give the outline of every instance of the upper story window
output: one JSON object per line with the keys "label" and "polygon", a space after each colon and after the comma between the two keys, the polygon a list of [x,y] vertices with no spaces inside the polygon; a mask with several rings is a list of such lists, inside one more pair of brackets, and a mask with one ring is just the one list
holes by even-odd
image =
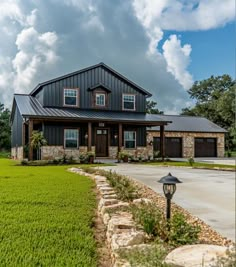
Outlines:
{"label": "upper story window", "polygon": [[135,110],[135,95],[127,94],[123,94],[123,110]]}
{"label": "upper story window", "polygon": [[77,129],[64,129],[64,147],[67,148],[78,148],[79,146],[78,138],[79,136],[79,130]]}
{"label": "upper story window", "polygon": [[64,89],[64,105],[69,106],[78,106],[78,89]]}
{"label": "upper story window", "polygon": [[95,101],[97,107],[98,106],[105,106],[106,105],[105,101],[106,103],[106,95],[103,93],[96,93],[96,103]]}
{"label": "upper story window", "polygon": [[129,149],[129,148],[131,149],[136,147],[136,132],[134,131],[124,131],[124,147]]}

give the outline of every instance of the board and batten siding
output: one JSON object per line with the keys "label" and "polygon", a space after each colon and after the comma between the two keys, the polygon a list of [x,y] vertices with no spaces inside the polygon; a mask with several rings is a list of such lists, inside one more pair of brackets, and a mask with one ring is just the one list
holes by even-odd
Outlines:
{"label": "board and batten siding", "polygon": [[11,141],[12,147],[17,147],[22,146],[22,131],[23,119],[21,115],[17,106],[16,107],[13,120],[12,122],[11,131]]}
{"label": "board and batten siding", "polygon": [[101,66],[88,70],[84,72],[76,74],[58,81],[52,82],[46,85],[41,89],[43,92],[43,96],[38,96],[38,92],[36,96],[40,102],[43,101],[43,106],[48,107],[63,107],[63,88],[79,88],[79,108],[84,109],[88,109],[92,108],[92,91],[89,91],[88,88],[101,84],[109,88],[111,91],[108,95],[108,110],[117,111],[122,110],[122,94],[126,93],[129,94],[136,94],[136,112],[145,112],[145,103],[146,99],[145,94],[138,90],[133,86],[124,80],[115,75],[108,70]]}

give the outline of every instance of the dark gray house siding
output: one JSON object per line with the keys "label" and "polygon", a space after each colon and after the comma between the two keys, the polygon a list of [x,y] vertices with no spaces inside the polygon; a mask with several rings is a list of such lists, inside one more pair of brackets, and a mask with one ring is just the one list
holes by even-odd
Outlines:
{"label": "dark gray house siding", "polygon": [[23,119],[21,115],[17,106],[16,106],[13,118],[11,130],[11,139],[12,147],[17,147],[22,146],[22,129]]}
{"label": "dark gray house siding", "polygon": [[[86,141],[85,136],[88,132],[88,128],[87,124],[81,123],[71,123],[62,122],[64,123],[50,122],[44,122],[43,126],[43,130],[44,136],[45,137],[47,141],[47,145],[52,146],[63,146],[64,144],[64,129],[71,128],[78,128],[79,130],[79,145],[81,146],[85,146],[87,145]],[[136,131],[136,145],[138,146],[145,147],[146,145],[146,127],[144,126],[134,126],[124,125],[123,127],[123,131],[129,130],[134,131]],[[114,139],[115,134],[118,134],[118,126],[113,124],[109,124],[104,127],[106,129],[108,128],[110,132],[109,133],[109,138],[110,146],[117,146],[117,140]],[[95,130],[100,126],[96,123],[94,123],[92,129],[92,144],[94,147],[95,143]]]}
{"label": "dark gray house siding", "polygon": [[[136,94],[136,112],[145,112],[145,107],[146,95],[130,84],[124,80],[118,77],[102,66],[100,66],[81,73],[72,75],[72,76],[56,81],[50,83],[42,87],[41,91],[35,95],[39,102],[45,107],[63,107],[63,88],[79,88],[79,108],[84,109],[89,109],[93,108],[91,104],[93,100],[93,92],[88,88],[101,84],[107,87],[112,91],[108,93],[108,105],[107,109],[113,111],[118,111],[122,110],[122,94],[126,93],[129,94]],[[41,95],[43,90],[43,96]]]}

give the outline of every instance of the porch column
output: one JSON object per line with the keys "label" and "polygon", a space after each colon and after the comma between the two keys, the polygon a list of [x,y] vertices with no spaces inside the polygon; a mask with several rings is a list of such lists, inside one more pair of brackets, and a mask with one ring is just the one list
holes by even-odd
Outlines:
{"label": "porch column", "polygon": [[122,125],[123,124],[119,123],[119,132],[118,147],[118,152],[120,152],[122,147]]}
{"label": "porch column", "polygon": [[88,151],[91,151],[92,147],[92,123],[90,122],[88,122]]}
{"label": "porch column", "polygon": [[160,151],[163,162],[164,161],[165,153],[165,140],[164,129],[164,125],[161,125],[160,128]]}
{"label": "porch column", "polygon": [[24,146],[25,148],[25,122],[23,122],[22,127],[22,140],[23,154],[23,160],[25,157],[25,153],[24,150],[25,152]]}
{"label": "porch column", "polygon": [[31,144],[32,139],[33,125],[33,120],[29,120],[29,157],[28,155],[29,159],[29,160],[33,160],[33,148]]}

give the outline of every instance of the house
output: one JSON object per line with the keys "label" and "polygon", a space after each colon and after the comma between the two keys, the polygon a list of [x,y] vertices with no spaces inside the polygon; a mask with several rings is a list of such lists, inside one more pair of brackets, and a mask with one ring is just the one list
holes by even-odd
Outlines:
{"label": "house", "polygon": [[144,89],[103,63],[98,64],[39,84],[29,95],[17,94],[14,95],[11,117],[12,133],[12,149],[11,153],[13,158],[22,159],[26,156],[24,148],[27,144],[29,148],[28,157],[31,160],[35,158],[33,149],[31,145],[32,131],[35,130],[42,131],[48,145],[41,148],[41,159],[51,159],[57,157],[61,157],[64,153],[69,156],[78,157],[82,152],[91,151],[95,151],[97,157],[105,157],[116,158],[118,152],[126,149],[133,155],[141,154],[146,156],[152,151],[147,147],[146,132],[147,127],[156,126],[160,126],[160,131],[161,145],[160,149],[163,155],[164,143],[164,127],[170,122],[164,120],[159,116],[145,113],[146,98],[152,95]]}
{"label": "house", "polygon": [[[158,150],[163,155],[185,157],[206,155],[223,156],[224,152],[224,130],[211,122],[203,118],[180,116],[145,114],[146,98],[152,95],[144,89],[103,63],[99,63],[90,67],[41,83],[34,88],[30,94],[15,94],[13,102],[11,117],[12,137],[12,148],[11,153],[13,158],[22,159],[27,156],[31,160],[36,158],[31,142],[33,130],[42,131],[48,145],[41,147],[41,159],[52,159],[56,157],[61,157],[65,154],[77,158],[82,153],[89,151],[95,151],[97,157],[103,157],[116,158],[119,151],[126,150],[134,156],[142,155],[144,157],[153,156],[153,151]],[[204,153],[206,147],[210,152]],[[28,150],[26,156],[25,146]]]}

